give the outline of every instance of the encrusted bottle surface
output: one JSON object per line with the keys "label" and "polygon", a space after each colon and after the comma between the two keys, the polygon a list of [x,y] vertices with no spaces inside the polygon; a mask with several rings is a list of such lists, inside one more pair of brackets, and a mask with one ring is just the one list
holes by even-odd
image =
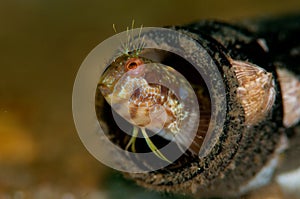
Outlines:
{"label": "encrusted bottle surface", "polygon": [[[203,21],[183,26],[168,27],[168,29],[158,31],[151,29],[144,34],[140,29],[137,38],[140,43],[134,44],[134,37],[127,30],[127,40],[121,53],[112,60],[103,74],[98,80],[95,99],[96,104],[95,109],[100,126],[104,129],[105,136],[121,150],[126,151],[118,156],[121,170],[130,168],[140,172],[125,172],[127,177],[134,179],[137,183],[150,189],[199,196],[237,196],[269,183],[275,170],[280,166],[279,157],[288,146],[288,139],[298,139],[300,133],[296,131],[300,118],[300,85],[298,76],[300,60],[300,39],[295,35],[300,35],[300,21],[295,17],[278,20],[279,24],[286,24],[282,30],[273,24],[277,22],[268,20],[235,25],[214,21]],[[149,158],[143,159],[143,154],[152,153]],[[293,164],[300,166],[300,162]]]}

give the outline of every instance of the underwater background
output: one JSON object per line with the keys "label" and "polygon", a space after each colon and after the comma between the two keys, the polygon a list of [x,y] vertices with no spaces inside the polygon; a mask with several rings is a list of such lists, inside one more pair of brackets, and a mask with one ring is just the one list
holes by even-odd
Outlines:
{"label": "underwater background", "polygon": [[[76,73],[84,59],[91,50],[102,41],[114,34],[112,24],[116,25],[118,31],[125,31],[134,18],[136,26],[157,27],[168,25],[179,25],[203,19],[216,19],[234,22],[245,19],[276,16],[294,13],[300,13],[300,0],[294,0],[285,1],[279,0],[233,0],[229,1],[215,0],[198,1],[186,0],[136,1],[56,0],[0,0],[0,199],[13,198],[19,199],[26,198],[61,198],[65,199],[82,198],[92,199],[97,198],[105,199],[124,198],[171,198],[175,197],[148,191],[137,186],[132,182],[123,179],[121,174],[105,166],[90,155],[78,137],[72,117],[72,91]],[[245,196],[245,198],[283,198],[280,191],[274,184]]]}

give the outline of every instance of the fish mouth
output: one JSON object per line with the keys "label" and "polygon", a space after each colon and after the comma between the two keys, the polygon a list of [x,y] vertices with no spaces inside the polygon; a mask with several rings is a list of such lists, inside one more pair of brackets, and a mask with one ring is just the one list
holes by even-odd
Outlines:
{"label": "fish mouth", "polygon": [[106,84],[100,83],[98,84],[98,88],[103,96],[105,97],[111,94],[113,91],[111,88],[111,86],[107,86]]}

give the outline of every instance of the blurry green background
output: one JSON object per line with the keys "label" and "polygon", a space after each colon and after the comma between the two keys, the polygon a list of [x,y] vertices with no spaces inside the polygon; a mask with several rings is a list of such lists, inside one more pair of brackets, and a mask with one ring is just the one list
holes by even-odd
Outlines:
{"label": "blurry green background", "polygon": [[197,20],[209,18],[234,21],[253,17],[270,16],[300,11],[300,0],[285,1],[279,0],[241,0],[227,1],[221,0],[193,1],[189,0],[163,1],[110,1],[34,0],[16,0],[6,1],[0,0],[0,198],[62,198],[66,199],[79,198],[110,198],[122,196],[123,188],[128,197],[136,198],[160,196],[156,194],[145,192],[141,189],[133,188],[126,182],[119,181],[118,174],[111,174],[112,171],[93,158],[87,151],[81,142],[75,129],[72,116],[71,102],[72,88],[76,73],[85,57],[95,46],[108,37],[114,34],[112,24],[116,24],[118,31],[124,31],[134,18],[137,26],[160,26],[186,23]]}

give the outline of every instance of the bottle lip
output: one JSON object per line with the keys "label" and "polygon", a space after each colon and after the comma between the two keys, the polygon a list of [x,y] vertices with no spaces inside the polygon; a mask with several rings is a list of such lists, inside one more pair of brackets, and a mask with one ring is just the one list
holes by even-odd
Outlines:
{"label": "bottle lip", "polygon": [[[95,92],[97,89],[97,84],[101,75],[105,69],[104,67],[109,65],[109,62],[103,60],[113,60],[120,55],[120,46],[119,41],[128,38],[128,32],[123,32],[108,39],[103,42],[94,49],[90,53],[82,64],[76,78],[73,91],[73,116],[77,130],[82,141],[90,152],[94,156],[103,163],[116,169],[121,171],[134,173],[139,172],[148,172],[166,167],[169,164],[160,163],[150,167],[152,168],[140,168],[133,166],[135,163],[129,163],[130,166],[125,168],[119,164],[120,156],[127,157],[128,151],[121,151],[115,148],[107,138],[100,126],[96,116],[94,104],[95,104]],[[128,31],[134,34],[131,38],[139,38],[143,37],[143,41],[145,44],[144,48],[150,48],[161,49],[172,52],[182,57],[192,64],[203,78],[209,90],[209,94],[212,101],[212,116],[208,131],[213,131],[210,136],[216,137],[223,132],[223,126],[226,116],[226,90],[220,69],[199,42],[189,36],[178,31],[162,28],[143,28],[143,30],[135,29]],[[206,150],[199,153],[200,157],[204,157],[214,146],[218,139],[211,139],[207,144]],[[100,134],[102,139],[106,140],[107,144],[98,143]],[[118,158],[112,158],[111,153],[119,153]],[[173,154],[174,161],[183,154]],[[143,159],[152,159],[146,154],[137,154],[140,156],[146,155]],[[127,51],[134,50],[134,45],[129,45]],[[108,150],[112,147],[112,151]],[[209,135],[207,139],[211,138]]]}

